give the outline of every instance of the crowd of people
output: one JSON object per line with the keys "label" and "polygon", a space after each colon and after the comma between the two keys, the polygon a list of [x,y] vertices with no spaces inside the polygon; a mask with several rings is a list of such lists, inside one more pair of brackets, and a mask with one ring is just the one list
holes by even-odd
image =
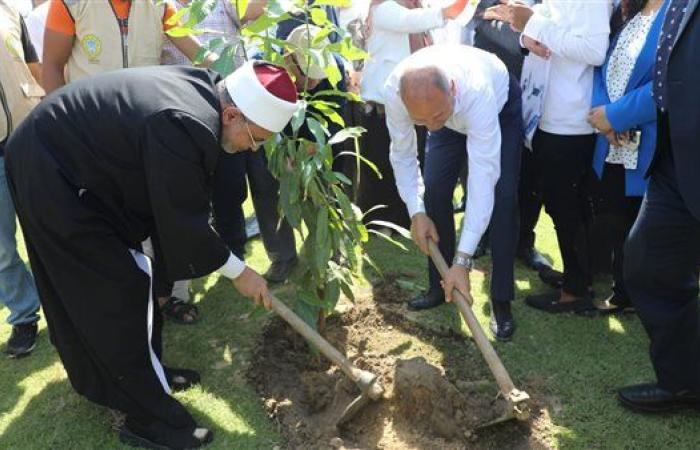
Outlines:
{"label": "crowd of people", "polygon": [[[365,127],[359,149],[383,174],[338,161],[334,169],[355,179],[353,196],[370,226],[378,220],[410,228],[415,243],[427,255],[432,240],[452,265],[443,279],[428,258],[428,290],[406,304],[410,310],[426,310],[450,301],[455,289],[467,295],[474,260],[487,252],[491,254],[490,329],[496,339],[509,342],[517,331],[513,310],[516,260],[535,271],[551,289],[526,296],[526,305],[546,313],[573,313],[591,316],[636,312],[649,335],[656,382],[620,388],[618,400],[632,410],[654,412],[700,406],[700,311],[697,304],[700,261],[700,102],[690,71],[700,58],[699,0],[466,1],[370,0],[341,9],[325,5],[326,15],[369,54],[365,61],[345,61],[339,54],[331,61],[345,77],[335,88],[359,93],[364,102],[347,102],[340,96],[327,97],[349,124]],[[333,88],[321,65],[300,63],[296,52],[282,52],[283,65],[274,65],[236,45],[233,74],[222,76],[209,69],[218,56],[208,51],[193,68],[203,44],[223,34],[237,41],[244,24],[264,14],[265,0],[250,1],[242,19],[230,1],[218,0],[200,27],[208,31],[198,36],[169,36],[175,14],[189,1],[115,0],[53,0],[45,1],[0,0],[0,101],[0,298],[8,309],[12,332],[5,351],[12,357],[26,356],[34,348],[41,305],[52,339],[74,389],[92,401],[127,415],[119,436],[126,444],[156,448],[196,448],[212,440],[211,431],[199,426],[185,408],[168,394],[200,382],[197,371],[163,366],[161,332],[164,320],[190,326],[201,318],[189,296],[189,280],[215,272],[232,280],[234,288],[260,305],[269,306],[268,283],[286,282],[298,261],[294,231],[279,214],[280,187],[259,148],[275,134],[287,131],[301,92],[324,93]],[[270,268],[261,276],[244,264],[248,231],[243,206],[249,191]],[[553,221],[564,271],[558,272],[536,248],[535,229],[543,207]],[[303,48],[320,31],[294,14],[276,26],[277,38]],[[22,228],[32,273],[18,256],[16,238],[16,216]],[[600,272],[612,273],[611,293],[594,293],[593,278]],[[464,190],[464,205],[452,204],[457,185]],[[464,210],[460,235],[455,234],[455,214]],[[341,38],[334,32],[321,40],[324,46]]]}

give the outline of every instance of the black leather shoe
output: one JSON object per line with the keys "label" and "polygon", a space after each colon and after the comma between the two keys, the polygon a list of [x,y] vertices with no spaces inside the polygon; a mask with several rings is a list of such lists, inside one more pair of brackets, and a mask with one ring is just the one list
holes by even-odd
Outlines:
{"label": "black leather shoe", "polygon": [[618,390],[618,401],[626,408],[639,412],[658,413],[688,408],[700,409],[700,397],[687,390],[676,393],[671,392],[661,388],[656,384],[649,383],[624,387]]}
{"label": "black leather shoe", "polygon": [[298,258],[294,258],[286,261],[277,261],[273,262],[269,268],[263,276],[268,282],[273,284],[285,282],[289,277],[292,271],[298,262]]}
{"label": "black leather shoe", "polygon": [[533,247],[525,250],[520,250],[517,254],[517,258],[529,268],[536,271],[540,271],[545,268],[551,269],[552,267],[551,263],[539,252]]}
{"label": "black leather shoe", "polygon": [[516,329],[516,324],[514,318],[505,319],[500,321],[496,320],[495,316],[492,315],[490,322],[490,329],[494,336],[498,341],[505,342],[511,341]]}
{"label": "black leather shoe", "polygon": [[411,300],[407,304],[408,310],[416,311],[434,308],[439,306],[445,303],[444,295],[441,290],[430,290],[425,294],[420,295]]}
{"label": "black leather shoe", "polygon": [[563,273],[556,270],[551,267],[547,266],[542,268],[538,271],[538,275],[541,280],[546,284],[551,287],[558,289],[562,287],[563,283]]}

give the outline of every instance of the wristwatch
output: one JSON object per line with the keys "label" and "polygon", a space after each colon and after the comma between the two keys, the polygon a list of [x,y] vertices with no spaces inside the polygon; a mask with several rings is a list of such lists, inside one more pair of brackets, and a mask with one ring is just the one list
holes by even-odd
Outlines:
{"label": "wristwatch", "polygon": [[468,255],[456,254],[453,260],[453,264],[456,265],[461,266],[465,268],[469,271],[473,270],[474,265],[474,261],[472,257],[473,256]]}

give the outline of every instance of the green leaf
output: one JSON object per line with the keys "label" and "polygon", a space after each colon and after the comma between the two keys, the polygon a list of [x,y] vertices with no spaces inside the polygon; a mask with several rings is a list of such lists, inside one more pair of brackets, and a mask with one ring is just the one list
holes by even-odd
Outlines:
{"label": "green leaf", "polygon": [[238,17],[239,21],[242,21],[247,11],[249,0],[228,0],[234,2]]}
{"label": "green leaf", "polygon": [[243,28],[243,34],[248,36],[259,33],[275,25],[285,19],[290,15],[284,14],[278,17],[273,17],[266,14],[263,14],[253,21],[247,24]]}
{"label": "green leaf", "polygon": [[291,121],[292,131],[295,136],[303,123],[306,116],[306,111],[307,107],[306,102],[300,102],[301,104],[293,116]]}
{"label": "green leaf", "polygon": [[352,181],[345,175],[343,173],[337,172],[333,172],[333,173],[338,180],[342,183],[348,185],[352,185]]}
{"label": "green leaf", "polygon": [[317,26],[321,26],[325,25],[328,21],[327,13],[323,8],[317,7],[313,7],[310,12],[312,22]]}
{"label": "green leaf", "polygon": [[354,101],[361,101],[360,96],[354,93],[350,92],[345,92],[337,90],[332,89],[326,90],[316,92],[309,97],[313,99],[320,97],[343,97],[349,100]]}
{"label": "green leaf", "polygon": [[344,280],[340,282],[340,287],[344,295],[349,299],[354,302],[355,301],[355,297],[354,293],[352,289],[352,285]]}
{"label": "green leaf", "polygon": [[224,77],[232,73],[235,69],[235,46],[227,46],[222,52],[217,60],[211,65],[210,69],[220,74]]}
{"label": "green leaf", "polygon": [[340,153],[335,157],[346,156],[351,156],[355,157],[359,159],[369,167],[376,174],[379,179],[383,179],[383,176],[374,163],[362,155],[354,152],[345,151]]}
{"label": "green leaf", "polygon": [[379,220],[373,220],[366,225],[374,225],[378,227],[385,227],[393,230],[400,234],[403,237],[407,239],[411,239],[410,231],[402,227],[391,222]]}
{"label": "green leaf", "polygon": [[333,279],[327,283],[324,290],[324,299],[325,307],[329,310],[333,310],[338,302],[340,295],[340,279]]}
{"label": "green leaf", "polygon": [[311,327],[315,329],[317,328],[317,324],[320,311],[319,307],[312,305],[300,299],[295,304],[293,309],[296,314],[305,322]]}
{"label": "green leaf", "polygon": [[316,0],[313,4],[319,6],[323,5],[327,5],[334,6],[340,8],[347,8],[351,6],[352,4],[352,0]]}
{"label": "green leaf", "polygon": [[408,248],[402,243],[394,239],[390,236],[378,231],[374,229],[369,229],[369,233],[371,233],[389,242],[395,246],[406,252],[408,251]]}
{"label": "green leaf", "polygon": [[319,111],[332,122],[342,127],[346,126],[344,120],[335,108],[324,105],[320,105],[316,105],[315,108]]}
{"label": "green leaf", "polygon": [[319,122],[313,118],[307,118],[306,121],[309,129],[313,135],[315,139],[317,144],[322,145],[326,145],[326,137],[325,132],[323,128]]}
{"label": "green leaf", "polygon": [[[366,130],[361,127],[352,127],[343,129],[338,132],[328,141],[329,145],[334,145],[343,142],[349,138],[356,138],[361,136]],[[352,153],[353,157],[356,154]]]}
{"label": "green leaf", "polygon": [[328,80],[332,85],[333,87],[337,87],[338,82],[342,79],[342,75],[336,64],[328,64],[324,66],[324,71],[328,78]]}

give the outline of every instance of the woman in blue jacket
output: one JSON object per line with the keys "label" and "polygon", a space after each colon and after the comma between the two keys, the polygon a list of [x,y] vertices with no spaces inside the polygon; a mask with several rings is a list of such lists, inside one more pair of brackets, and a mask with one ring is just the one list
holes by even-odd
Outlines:
{"label": "woman in blue jacket", "polygon": [[656,108],[652,95],[653,72],[658,39],[669,0],[623,0],[621,5],[624,21],[620,31],[614,34],[605,63],[595,71],[592,104],[593,108],[589,115],[589,122],[599,133],[593,160],[593,167],[598,179],[591,195],[591,206],[595,222],[605,233],[613,250],[613,271],[614,283],[611,296],[594,304],[599,310],[610,313],[631,310],[631,302],[624,287],[623,276],[623,243],[637,216],[647,185],[645,174],[652,159],[656,142]]}

